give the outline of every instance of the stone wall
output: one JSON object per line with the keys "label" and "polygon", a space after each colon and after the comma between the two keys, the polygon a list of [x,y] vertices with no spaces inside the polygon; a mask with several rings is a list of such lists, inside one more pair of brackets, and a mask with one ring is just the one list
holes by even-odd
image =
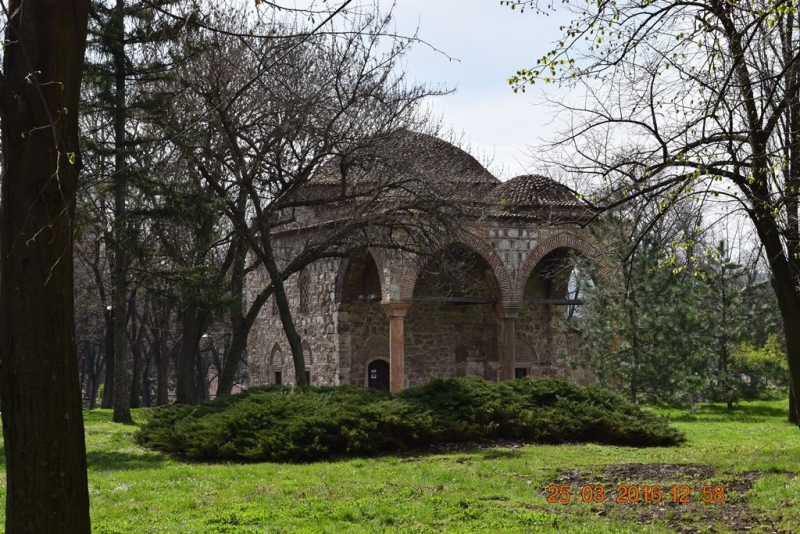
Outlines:
{"label": "stone wall", "polygon": [[[547,299],[549,288],[542,261],[552,250],[571,246],[586,254],[592,252],[592,245],[580,241],[587,231],[575,228],[542,228],[531,222],[506,224],[495,221],[472,231],[472,237],[461,244],[473,250],[479,258],[473,273],[481,294],[469,296],[492,299],[492,303],[460,303],[413,300],[405,321],[405,387],[425,384],[430,378],[476,375],[495,380],[499,377],[499,323],[493,302],[510,299],[523,305],[516,323],[516,367],[525,367],[532,375],[561,377],[583,382],[592,381],[591,373],[570,367],[568,357],[580,350],[579,340],[563,325],[564,306],[528,302],[532,299]],[[339,273],[344,260],[328,259],[316,262],[299,275],[292,276],[285,284],[298,331],[307,349],[306,360],[313,385],[353,384],[365,386],[367,365],[374,359],[388,359],[389,320],[377,299],[403,294],[408,298],[447,296],[423,269],[408,276],[408,266],[415,262],[389,260],[392,254],[383,255],[375,266],[371,257],[363,254],[357,259],[361,266]],[[248,351],[250,385],[274,383],[276,370],[285,384],[294,382],[294,370],[282,326],[271,300],[264,307],[250,335]],[[262,271],[250,275],[248,286],[253,294],[267,281]],[[307,311],[301,313],[299,281],[304,276],[308,281]],[[371,295],[381,291],[375,277],[380,271],[383,295]]]}
{"label": "stone wall", "polygon": [[368,363],[375,359],[384,359],[389,362],[389,320],[378,302],[373,303],[353,304],[345,305],[348,315],[347,334],[350,340],[350,352],[342,352],[341,360],[347,373],[342,373],[342,383],[365,386],[366,382],[366,370]]}
{"label": "stone wall", "polygon": [[[340,260],[335,258],[314,262],[302,272],[292,276],[285,283],[286,293],[290,303],[296,328],[304,344],[304,355],[307,369],[310,373],[312,385],[321,386],[338,384],[338,367],[337,336],[335,324],[336,314],[335,290],[336,276]],[[291,355],[273,297],[264,306],[251,331],[248,343],[248,373],[250,386],[275,383],[275,371],[281,372],[281,382],[294,384],[295,376]],[[301,302],[300,280],[307,276],[308,284],[307,312],[301,313]],[[254,289],[265,279],[262,271],[251,276],[249,283]]]}

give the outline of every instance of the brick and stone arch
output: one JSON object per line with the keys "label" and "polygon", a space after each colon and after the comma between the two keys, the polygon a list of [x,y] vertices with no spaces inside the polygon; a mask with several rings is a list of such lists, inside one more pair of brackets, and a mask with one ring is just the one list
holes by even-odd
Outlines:
{"label": "brick and stone arch", "polygon": [[346,303],[370,300],[370,298],[380,300],[384,293],[385,283],[383,279],[384,275],[379,256],[372,249],[366,249],[355,252],[341,261],[337,274],[335,289],[335,303]]}
{"label": "brick and stone arch", "polygon": [[[481,257],[489,266],[494,276],[494,288],[497,293],[495,297],[500,301],[509,301],[512,296],[512,289],[510,277],[502,261],[490,245],[486,242],[473,234],[466,232],[445,244],[440,250],[454,245],[463,247]],[[400,297],[401,301],[411,301],[414,293],[414,289],[418,278],[427,261],[426,256],[418,256],[410,266],[402,279]]]}
{"label": "brick and stone arch", "polygon": [[601,256],[601,252],[598,247],[577,235],[570,232],[562,232],[543,241],[529,254],[516,277],[516,282],[513,294],[513,300],[517,302],[523,299],[526,286],[531,274],[544,258],[560,249],[571,249],[590,261],[597,261]]}

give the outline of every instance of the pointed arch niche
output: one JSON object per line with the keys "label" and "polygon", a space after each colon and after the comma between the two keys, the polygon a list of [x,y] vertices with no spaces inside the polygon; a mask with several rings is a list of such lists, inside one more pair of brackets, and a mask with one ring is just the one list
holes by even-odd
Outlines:
{"label": "pointed arch niche", "polygon": [[384,361],[388,364],[390,360],[390,347],[388,335],[378,334],[368,338],[360,348],[354,362],[353,373],[357,385],[362,385],[367,387],[370,385],[369,376],[369,365],[373,362],[380,361]]}
{"label": "pointed arch niche", "polygon": [[343,382],[355,385],[364,385],[366,358],[377,349],[388,361],[389,355],[388,343],[389,329],[389,320],[381,306],[384,285],[383,276],[379,263],[381,256],[368,249],[362,249],[355,252],[341,262],[337,275],[335,290],[335,297],[338,308],[337,315],[337,324],[347,326],[339,329],[339,351],[340,371]]}
{"label": "pointed arch niche", "polygon": [[579,335],[567,328],[565,320],[573,315],[582,302],[582,295],[575,290],[580,261],[594,262],[600,258],[600,251],[596,246],[572,234],[564,233],[552,237],[539,244],[529,255],[519,273],[515,296],[522,304],[516,325],[516,335],[520,342],[528,345],[531,351],[531,374],[538,377],[547,376],[568,377],[572,372],[567,362],[568,357],[576,355],[581,349]]}
{"label": "pointed arch niche", "polygon": [[279,344],[275,343],[270,352],[267,369],[267,383],[271,385],[277,385],[285,383],[284,362],[283,352]]}
{"label": "pointed arch niche", "polygon": [[403,284],[403,292],[412,287],[411,305],[405,318],[404,333],[405,386],[410,387],[425,384],[433,377],[478,376],[497,381],[499,374],[498,326],[495,305],[503,299],[504,287],[508,288],[507,273],[502,282],[498,280],[498,272],[505,273],[505,269],[493,251],[478,251],[464,243],[451,244],[427,258],[426,262],[412,273],[413,285],[407,285],[409,278]]}

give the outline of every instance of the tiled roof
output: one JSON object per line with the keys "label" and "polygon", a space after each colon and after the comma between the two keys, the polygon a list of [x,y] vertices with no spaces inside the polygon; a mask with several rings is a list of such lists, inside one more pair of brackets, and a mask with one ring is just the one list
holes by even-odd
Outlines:
{"label": "tiled roof", "polygon": [[[376,143],[348,157],[348,186],[360,183],[367,188],[384,180],[411,181],[418,180],[425,183],[425,189],[433,188],[440,194],[448,198],[474,199],[483,197],[501,182],[472,156],[460,148],[433,136],[402,129],[387,135]],[[312,198],[331,198],[342,192],[342,158],[336,157],[320,168],[306,187],[305,195]]]}
{"label": "tiled roof", "polygon": [[501,210],[519,214],[526,211],[544,208],[559,208],[563,209],[586,208],[586,204],[579,199],[565,186],[549,178],[539,175],[522,175],[502,183],[493,189],[493,190],[486,200]]}
{"label": "tiled roof", "polygon": [[333,158],[321,167],[307,185],[300,190],[300,198],[308,200],[334,200],[345,192],[359,194],[385,187],[387,183],[402,184],[392,190],[388,197],[395,198],[416,195],[457,202],[476,211],[475,216],[523,219],[549,219],[556,215],[560,218],[583,219],[589,212],[587,205],[576,197],[568,188],[549,178],[538,175],[522,175],[502,183],[471,155],[450,143],[433,136],[400,129],[344,157]]}

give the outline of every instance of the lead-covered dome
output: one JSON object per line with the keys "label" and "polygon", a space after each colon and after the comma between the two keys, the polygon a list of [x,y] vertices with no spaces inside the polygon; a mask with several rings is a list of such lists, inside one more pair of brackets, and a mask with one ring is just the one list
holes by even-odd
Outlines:
{"label": "lead-covered dome", "polygon": [[502,183],[473,157],[465,151],[446,141],[434,136],[405,129],[400,129],[372,139],[345,155],[334,157],[320,168],[304,189],[306,194],[314,198],[334,198],[349,190],[367,190],[379,184],[393,183],[417,192],[426,191],[448,199],[481,200]]}
{"label": "lead-covered dome", "polygon": [[513,178],[496,186],[487,197],[487,202],[495,208],[498,216],[532,216],[548,214],[554,211],[565,212],[573,212],[580,215],[589,207],[565,186],[547,177],[539,175],[522,175]]}

